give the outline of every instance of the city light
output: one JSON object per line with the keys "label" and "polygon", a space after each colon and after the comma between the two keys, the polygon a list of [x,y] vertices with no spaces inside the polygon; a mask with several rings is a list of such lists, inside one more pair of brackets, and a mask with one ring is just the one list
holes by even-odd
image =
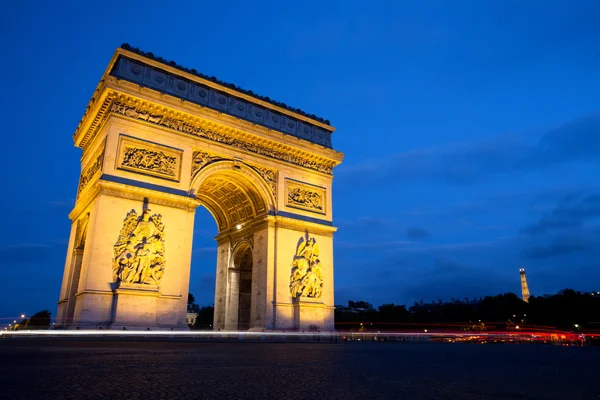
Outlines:
{"label": "city light", "polygon": [[21,314],[21,318],[25,318],[25,314]]}

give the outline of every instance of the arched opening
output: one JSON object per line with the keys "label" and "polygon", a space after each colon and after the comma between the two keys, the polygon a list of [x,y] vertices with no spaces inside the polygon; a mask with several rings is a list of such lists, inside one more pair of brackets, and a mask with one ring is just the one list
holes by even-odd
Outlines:
{"label": "arched opening", "polygon": [[[197,294],[195,290],[208,287],[208,281],[212,279],[211,291],[215,314],[213,329],[240,330],[252,329],[252,313],[257,297],[262,293],[253,293],[253,274],[257,272],[254,267],[252,238],[258,226],[256,222],[265,218],[274,206],[274,196],[269,186],[253,168],[244,164],[236,164],[232,161],[219,161],[204,167],[197,173],[192,182],[191,189],[203,207],[197,209],[193,249],[190,290],[198,300],[203,301],[208,298],[206,293]],[[217,225],[217,231],[210,232],[207,228],[211,226],[202,208],[209,211]],[[197,266],[203,270],[199,273],[194,270]],[[217,247],[213,240],[217,238]],[[217,262],[215,272],[215,257]]]}
{"label": "arched opening", "polygon": [[211,213],[205,207],[201,206],[196,209],[195,214],[191,265],[190,274],[189,293],[193,294],[194,298],[194,303],[188,303],[188,311],[187,319],[193,320],[192,327],[195,329],[208,330],[212,329],[214,308],[215,290],[215,262],[217,255],[217,247],[214,239],[218,231],[215,219]]}

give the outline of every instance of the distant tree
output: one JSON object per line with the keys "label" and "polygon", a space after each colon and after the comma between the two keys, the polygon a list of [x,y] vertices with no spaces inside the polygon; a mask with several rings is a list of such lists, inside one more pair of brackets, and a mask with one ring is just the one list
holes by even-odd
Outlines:
{"label": "distant tree", "polygon": [[33,315],[28,321],[26,325],[28,329],[48,329],[50,325],[51,313],[47,310],[43,310]]}
{"label": "distant tree", "polygon": [[409,314],[407,310],[405,305],[397,305],[393,304],[384,304],[378,307],[379,315],[379,321],[386,322],[400,322],[408,320]]}
{"label": "distant tree", "polygon": [[187,304],[190,305],[195,303],[195,297],[192,293],[188,293],[188,297]]}
{"label": "distant tree", "polygon": [[199,308],[197,317],[194,326],[191,328],[197,330],[204,329],[211,329],[213,324],[214,316],[214,306],[204,306],[206,307]]}

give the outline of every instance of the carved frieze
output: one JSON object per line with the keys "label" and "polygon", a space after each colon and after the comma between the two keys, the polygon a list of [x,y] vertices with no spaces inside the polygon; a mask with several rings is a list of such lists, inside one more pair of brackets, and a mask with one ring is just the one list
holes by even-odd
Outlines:
{"label": "carved frieze", "polygon": [[179,181],[180,177],[181,160],[182,150],[171,148],[123,135],[120,138],[119,151],[117,161],[117,168],[134,172],[146,174],[174,181]]}
{"label": "carved frieze", "polygon": [[308,237],[301,238],[296,250],[292,265],[290,281],[290,291],[291,297],[295,299],[301,297],[320,298],[322,294],[323,282],[322,266],[319,257],[319,248],[314,237]]}
{"label": "carved frieze", "polygon": [[78,190],[78,196],[91,180],[101,173],[102,169],[103,162],[104,156],[104,146],[101,146],[101,149],[99,153],[95,158],[91,165],[90,165],[81,173],[79,185]]}
{"label": "carved frieze", "polygon": [[116,101],[111,104],[110,110],[112,113],[158,125],[220,143],[228,145],[235,148],[269,157],[314,170],[331,175],[334,163],[326,164],[315,161],[289,152],[276,149],[275,146],[268,146],[235,138],[229,135],[188,122],[156,112],[152,112]]}
{"label": "carved frieze", "polygon": [[158,285],[164,273],[165,265],[164,227],[161,214],[150,215],[150,209],[144,209],[140,217],[135,210],[130,210],[125,219],[117,241],[114,246],[113,273],[113,280],[117,283],[152,285]]}
{"label": "carved frieze", "polygon": [[289,179],[286,179],[286,205],[289,207],[301,209],[322,214],[326,214],[326,190],[325,188]]}
{"label": "carved frieze", "polygon": [[222,160],[224,159],[222,157],[198,150],[193,152],[191,176],[193,178],[199,170],[201,170],[205,166],[215,161]]}
{"label": "carved frieze", "polygon": [[277,184],[277,175],[276,171],[261,167],[253,167],[253,169],[257,171],[269,186],[273,195],[275,199],[277,198],[276,194]]}

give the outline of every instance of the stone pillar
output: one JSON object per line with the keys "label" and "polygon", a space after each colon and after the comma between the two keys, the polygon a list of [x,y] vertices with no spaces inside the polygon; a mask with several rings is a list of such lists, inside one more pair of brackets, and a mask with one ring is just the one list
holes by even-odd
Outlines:
{"label": "stone pillar", "polygon": [[253,237],[253,247],[252,286],[252,298],[251,302],[252,306],[250,325],[250,330],[268,330],[272,328],[268,324],[269,322],[267,318],[268,313],[267,306],[267,282],[268,276],[267,272],[269,243],[268,242],[268,228],[264,228],[254,232]]}
{"label": "stone pillar", "polygon": [[[110,192],[99,194],[90,204],[90,218],[87,230],[88,234],[81,265],[81,271],[74,309],[73,327],[87,328],[104,327],[123,328],[141,328],[188,329],[185,321],[191,257],[194,214],[192,205],[188,208],[179,205],[172,195],[168,206],[157,192],[146,191],[145,196],[138,200],[121,197],[118,188],[112,187]],[[164,253],[165,265],[164,272],[157,286],[146,284],[127,285],[123,282],[117,283],[113,275],[114,247],[124,226],[124,221],[129,212],[133,209],[141,218],[144,208],[150,209],[149,214],[161,216],[161,221],[164,226]]]}
{"label": "stone pillar", "polygon": [[[336,228],[299,221],[292,221],[283,218],[275,221],[270,238],[274,244],[273,259],[269,262],[268,274],[273,283],[272,290],[269,300],[274,307],[270,316],[272,329],[280,330],[309,330],[311,326],[321,331],[330,331],[334,329],[334,315],[333,234]],[[316,297],[301,297],[293,298],[290,289],[290,282],[294,260],[296,256],[300,243],[309,238],[315,239],[318,250],[318,256],[323,284],[321,294]]]}
{"label": "stone pillar", "polygon": [[227,289],[228,279],[227,279],[230,251],[230,243],[224,239],[218,242],[215,292],[214,311],[213,329],[217,331],[225,329],[227,300]]}
{"label": "stone pillar", "polygon": [[74,250],[72,258],[72,274],[71,274],[68,292],[68,299],[65,319],[63,324],[68,325],[72,324],[75,307],[75,300],[78,289],[80,278],[81,269],[83,257],[84,249],[83,247],[79,247]]}
{"label": "stone pillar", "polygon": [[[74,302],[75,301],[74,296],[70,295],[71,291],[73,270],[74,265],[73,260],[77,232],[78,222],[73,220],[66,258],[62,284],[59,298],[56,322],[56,328],[67,328],[68,326],[67,322],[68,308],[69,301]],[[72,320],[72,313],[70,318]]]}
{"label": "stone pillar", "polygon": [[238,328],[239,293],[240,273],[239,269],[232,267],[230,267],[228,271],[228,284],[227,282],[228,291],[226,311],[226,317],[225,330],[237,330]]}

